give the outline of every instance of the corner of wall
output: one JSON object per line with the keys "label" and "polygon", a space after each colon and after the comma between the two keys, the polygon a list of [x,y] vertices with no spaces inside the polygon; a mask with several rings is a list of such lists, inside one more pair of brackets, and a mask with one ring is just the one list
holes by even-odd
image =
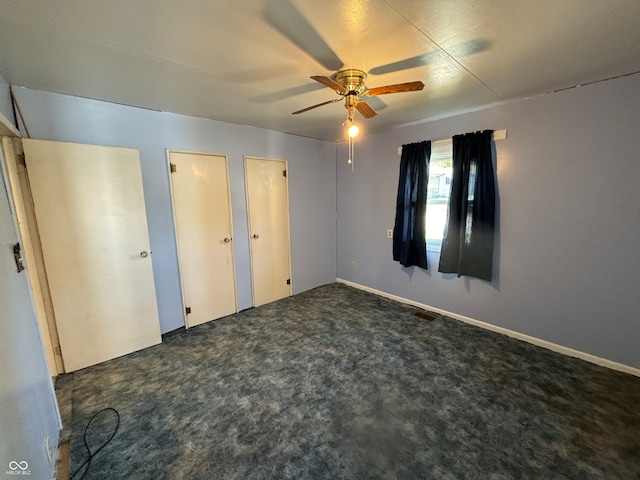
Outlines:
{"label": "corner of wall", "polygon": [[10,90],[10,86],[0,73],[0,114],[6,118],[12,127],[16,128],[13,118],[13,112],[11,100]]}

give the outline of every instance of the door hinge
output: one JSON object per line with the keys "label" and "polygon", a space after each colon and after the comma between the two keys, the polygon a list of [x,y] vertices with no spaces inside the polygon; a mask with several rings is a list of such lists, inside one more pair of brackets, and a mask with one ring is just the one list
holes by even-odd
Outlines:
{"label": "door hinge", "polygon": [[16,156],[17,162],[18,164],[26,167],[26,161],[25,154],[23,153],[17,153]]}
{"label": "door hinge", "polygon": [[16,243],[13,247],[14,260],[16,265],[17,272],[19,273],[23,271],[24,269],[24,264],[20,243]]}
{"label": "door hinge", "polygon": [[291,279],[287,279],[286,282],[287,285],[290,285],[291,283]]}
{"label": "door hinge", "polygon": [[170,172],[173,173],[177,172],[177,168],[175,164],[171,163],[170,164]]}
{"label": "door hinge", "polygon": [[186,310],[186,314],[191,314],[191,307],[186,307],[185,312]]}
{"label": "door hinge", "polygon": [[285,170],[283,170],[283,177],[287,177],[287,171]]}
{"label": "door hinge", "polygon": [[54,346],[54,354],[60,356],[62,356],[61,350],[60,346],[56,346],[55,348]]}

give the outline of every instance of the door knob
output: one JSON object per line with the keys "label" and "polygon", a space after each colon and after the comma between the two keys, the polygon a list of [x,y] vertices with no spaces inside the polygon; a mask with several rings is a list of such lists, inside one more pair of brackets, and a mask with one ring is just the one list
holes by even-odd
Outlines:
{"label": "door knob", "polygon": [[223,239],[224,243],[228,243],[232,240],[231,239],[227,237]]}
{"label": "door knob", "polygon": [[143,251],[140,253],[140,257],[145,258],[148,256],[148,252],[147,251]]}
{"label": "door knob", "polygon": [[253,238],[256,239],[260,238],[259,237],[259,235],[257,234],[253,234]]}

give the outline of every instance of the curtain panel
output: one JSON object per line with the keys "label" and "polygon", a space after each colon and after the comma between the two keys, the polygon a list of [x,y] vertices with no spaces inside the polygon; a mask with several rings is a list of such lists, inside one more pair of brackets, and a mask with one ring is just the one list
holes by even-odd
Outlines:
{"label": "curtain panel", "polygon": [[431,141],[423,141],[422,142],[403,145],[401,158],[395,220],[393,235],[393,259],[401,263],[405,267],[416,265],[427,270],[427,257],[425,231],[425,220],[427,201],[428,166],[431,150]]}
{"label": "curtain panel", "polygon": [[470,276],[491,281],[494,240],[495,210],[495,181],[492,157],[492,130],[453,136],[452,181],[448,210],[448,219],[441,250],[439,268],[439,272]]}

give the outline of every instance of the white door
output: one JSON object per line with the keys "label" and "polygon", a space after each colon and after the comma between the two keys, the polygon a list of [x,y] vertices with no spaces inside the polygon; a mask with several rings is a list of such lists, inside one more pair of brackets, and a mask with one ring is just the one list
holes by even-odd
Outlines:
{"label": "white door", "polygon": [[65,369],[70,372],[139,350],[161,342],[138,150],[25,139],[23,143],[27,168],[34,204]]}
{"label": "white door", "polygon": [[254,306],[259,306],[291,295],[290,248],[289,213],[287,173],[287,163],[282,161],[246,157],[245,162],[245,173],[250,234],[253,299]]}
{"label": "white door", "polygon": [[230,195],[226,156],[169,151],[175,227],[186,320],[186,326],[190,327],[237,312],[236,288],[234,263]]}

